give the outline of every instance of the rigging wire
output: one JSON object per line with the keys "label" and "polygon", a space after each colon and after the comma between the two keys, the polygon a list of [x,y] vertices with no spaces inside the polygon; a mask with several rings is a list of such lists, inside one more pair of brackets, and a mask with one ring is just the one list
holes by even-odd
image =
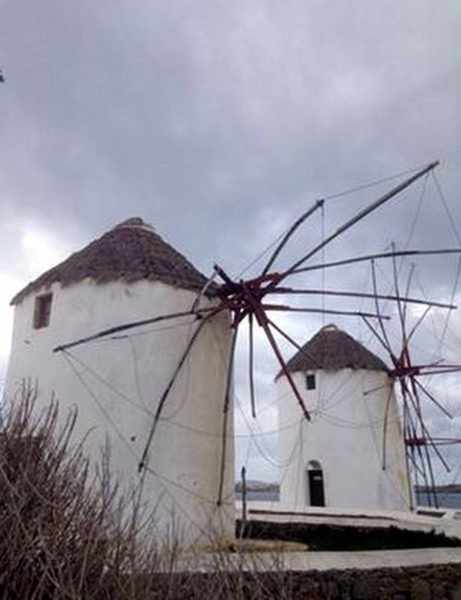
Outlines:
{"label": "rigging wire", "polygon": [[[382,458],[380,454],[380,447],[376,437],[379,434],[380,428],[373,426],[376,424],[380,424],[387,421],[387,424],[395,424],[400,425],[400,418],[392,419],[386,419],[385,413],[382,420],[372,420],[369,408],[369,403],[365,400],[365,396],[362,392],[362,398],[369,422],[369,428],[374,446],[376,451],[378,467],[382,464]],[[406,506],[409,500],[397,483],[391,476],[388,469],[381,469],[381,471],[387,479],[397,494],[404,502]],[[403,452],[405,452],[404,446],[402,445]],[[387,460],[387,466],[389,466],[389,462]],[[386,411],[385,407],[382,408]]]}
{"label": "rigging wire", "polygon": [[[413,238],[416,229],[417,223],[420,217],[421,212],[423,203],[426,195],[428,179],[429,179],[429,173],[427,173],[422,181],[422,185],[418,201],[407,238],[403,246],[403,250],[408,250],[410,244]],[[403,255],[400,259],[400,268],[404,261],[405,257]]]}
{"label": "rigging wire", "polygon": [[[139,457],[121,431],[121,430],[112,418],[89,385],[85,380],[80,372],[76,368],[71,359],[75,359],[68,350],[64,350],[63,355],[74,374],[77,378],[88,394],[93,400],[108,423],[115,432],[120,440],[135,460],[138,461]],[[157,472],[149,466],[145,466],[144,468],[156,477],[185,492],[200,499],[200,500],[214,505],[216,500],[207,498],[195,492]]]}
{"label": "rigging wire", "polygon": [[351,194],[360,191],[366,190],[391,181],[411,174],[418,171],[427,165],[420,165],[420,166],[413,168],[388,176],[355,186],[356,187],[349,188],[341,192],[335,193],[328,195],[322,197],[324,201],[340,198]]}
{"label": "rigging wire", "polygon": [[[324,245],[325,239],[325,208],[323,203],[321,209],[321,241]],[[321,289],[325,292],[326,286],[326,270],[324,266],[321,270]],[[323,245],[321,251],[321,260],[324,265],[326,261],[326,247]],[[322,302],[321,307],[323,311],[325,311],[326,307],[326,300],[324,292],[322,298]],[[322,319],[322,326],[325,327],[325,319],[326,317],[325,312],[323,312]]]}
{"label": "rigging wire", "polygon": [[133,369],[133,373],[135,384],[136,393],[139,401],[144,407],[148,411],[147,406],[143,398],[142,389],[141,391],[139,372],[138,363],[134,341],[132,338],[128,338],[129,345],[131,354]]}
{"label": "rigging wire", "polygon": [[244,412],[239,399],[234,396],[236,400],[237,405],[245,421],[248,428],[252,434],[252,436],[254,439],[254,443],[263,459],[270,463],[273,466],[280,468],[287,465],[283,462],[277,461],[269,455],[266,448],[264,448],[262,443],[256,439],[255,434]]}
{"label": "rigging wire", "polygon": [[[288,474],[290,469],[295,461],[295,456],[302,456],[303,453],[302,448],[302,433],[303,423],[304,419],[300,419],[298,423],[298,433],[295,439],[295,443],[292,450],[291,454],[289,456],[289,462],[288,466],[281,469],[282,473],[281,477],[279,477],[279,500],[276,502],[280,502],[280,495],[282,487]],[[272,509],[276,501],[272,499],[271,504],[271,509]]]}
{"label": "rigging wire", "polygon": [[[326,285],[326,269],[325,267],[321,269],[321,289],[323,293],[321,297],[322,321],[322,327],[325,327],[326,323],[326,297],[325,293]],[[326,248],[324,244],[326,235],[326,231],[325,222],[326,218],[325,211],[325,203],[322,203],[320,217],[321,215],[321,241],[322,245],[321,254],[321,260],[324,265],[326,261]],[[323,379],[320,378],[318,390],[318,399],[320,405],[322,394]]]}
{"label": "rigging wire", "polygon": [[[370,426],[368,422],[361,422],[351,421],[335,415],[319,414],[318,416],[319,420],[324,420],[333,426],[338,428],[350,430],[357,430],[355,431],[366,429]],[[373,422],[374,425],[382,425],[385,419],[384,418],[376,418]],[[398,422],[398,419],[393,421],[388,419],[388,424],[392,424]]]}
{"label": "rigging wire", "polygon": [[[111,385],[103,378],[92,369],[83,363],[80,359],[69,352],[68,350],[62,349],[63,354],[71,369],[86,391],[96,404],[108,423],[115,432],[121,441],[127,448],[130,454],[137,460],[137,456],[133,449],[115,422],[111,417],[89,385],[84,379],[82,375],[73,364],[72,359],[91,372],[100,381],[106,385],[115,393],[124,400],[132,404],[131,400]],[[215,506],[215,500],[206,498],[170,479],[165,476],[159,474],[147,465],[143,465],[151,474],[177,488],[187,493],[196,497],[202,501]],[[184,509],[175,500],[175,503],[184,513]],[[189,518],[189,521],[193,523],[193,520]]]}
{"label": "rigging wire", "polygon": [[[303,423],[300,423],[300,429],[299,433],[300,439],[300,449],[298,457],[298,474],[300,470],[299,467],[299,462],[304,463],[304,454],[305,456],[304,447],[304,427]],[[298,509],[298,493],[301,477],[296,477],[295,492],[295,509]],[[303,504],[301,499],[299,499],[299,504]]]}
{"label": "rigging wire", "polygon": [[147,329],[142,331],[129,333],[121,335],[116,335],[98,339],[93,341],[92,344],[99,343],[105,343],[111,341],[115,341],[134,338],[171,330],[174,330],[193,325],[196,321],[196,316],[193,319],[182,323],[178,323],[174,325],[165,326],[154,328]]}
{"label": "rigging wire", "polygon": [[103,405],[75,366],[72,361],[73,356],[71,356],[68,350],[63,350],[62,353],[69,366],[81,384],[89,395],[91,397],[106,420],[113,429],[121,441],[128,450],[131,455],[136,458],[136,454],[131,446],[117,425]]}
{"label": "rigging wire", "polygon": [[[451,211],[440,183],[435,173],[432,173],[432,177],[441,202],[444,208],[451,226],[454,236],[458,244],[461,245],[461,235],[457,226],[453,215]],[[458,262],[454,285],[451,296],[454,302],[461,275],[461,256],[458,260]],[[447,333],[449,322],[451,316],[448,312],[442,334],[442,340],[444,340]]]}
{"label": "rigging wire", "polygon": [[140,411],[145,413],[150,416],[153,416],[153,413],[146,408],[148,407],[142,406],[135,402],[126,395],[116,388],[108,381],[104,378],[91,367],[81,359],[74,354],[68,350],[63,350],[63,351],[68,359],[70,358],[80,365],[84,370],[89,372],[92,376],[105,386],[112,392],[124,401]]}

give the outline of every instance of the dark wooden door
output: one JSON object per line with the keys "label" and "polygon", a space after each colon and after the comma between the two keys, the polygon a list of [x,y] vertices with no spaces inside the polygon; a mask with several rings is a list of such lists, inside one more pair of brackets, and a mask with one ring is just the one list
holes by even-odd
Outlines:
{"label": "dark wooden door", "polygon": [[308,476],[310,499],[310,506],[325,506],[324,482],[323,477],[323,473],[321,469],[308,469]]}

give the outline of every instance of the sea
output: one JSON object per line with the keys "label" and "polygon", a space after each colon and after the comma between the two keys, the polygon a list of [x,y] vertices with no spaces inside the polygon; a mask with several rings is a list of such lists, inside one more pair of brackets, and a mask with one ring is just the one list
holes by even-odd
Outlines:
{"label": "sea", "polygon": [[[452,493],[441,492],[437,495],[439,506],[440,508],[455,509],[461,509],[461,493],[452,492]],[[277,491],[255,490],[255,491],[247,491],[247,502],[256,501],[279,502],[279,492]],[[417,493],[417,503],[421,506],[429,506],[427,496],[423,493]],[[239,500],[241,500],[241,494],[237,492],[235,497]]]}
{"label": "sea", "polygon": [[[437,497],[438,503],[440,508],[455,509],[461,509],[461,493],[456,492],[450,493],[442,492],[438,492]],[[417,501],[418,506],[429,506],[427,495],[423,493],[416,493]]]}
{"label": "sea", "polygon": [[[254,490],[249,490],[247,493],[247,501],[256,501],[279,502],[279,491]],[[242,495],[240,492],[236,492],[234,497],[238,500],[242,500]]]}

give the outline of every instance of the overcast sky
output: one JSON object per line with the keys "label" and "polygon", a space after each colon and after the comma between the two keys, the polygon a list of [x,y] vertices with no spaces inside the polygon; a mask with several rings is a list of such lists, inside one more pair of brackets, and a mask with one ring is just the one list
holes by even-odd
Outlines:
{"label": "overcast sky", "polygon": [[[207,274],[216,260],[236,276],[315,199],[441,159],[437,173],[453,220],[449,218],[430,178],[422,201],[423,181],[327,248],[324,258],[330,259],[386,249],[393,240],[399,247],[436,248],[459,246],[455,227],[461,226],[461,44],[461,6],[458,1],[354,2],[289,1],[213,1],[81,0],[77,2],[0,0],[0,64],[7,82],[0,84],[0,307],[0,371],[5,371],[11,328],[10,297],[28,281],[118,222],[139,215]],[[450,299],[456,275],[456,258],[419,261],[414,292],[440,300]],[[444,321],[439,313],[422,330],[416,351],[459,361],[460,319],[453,316],[442,350],[437,343]],[[277,366],[259,336],[257,380],[261,406],[265,407],[256,426],[265,431],[276,427],[271,382]],[[326,233],[396,182],[392,181],[362,192],[327,201],[323,224]],[[326,287],[352,289],[371,287],[368,266],[326,272]],[[318,213],[292,243],[278,265],[287,264],[322,238],[322,220]],[[249,476],[276,479],[279,471],[239,437],[239,461],[250,463]],[[326,320],[299,317],[281,320],[298,341],[305,342]],[[237,363],[237,393],[244,408],[248,401],[243,333]],[[350,320],[336,319],[337,323],[378,351],[362,327]],[[438,389],[448,403],[461,406],[456,396],[457,382],[443,382]],[[392,276],[389,263],[380,265],[380,286],[388,290]],[[263,437],[267,455],[275,457],[276,435]],[[304,276],[304,285],[322,285],[321,276]],[[438,414],[428,411],[437,432],[444,425]],[[247,428],[237,409],[237,430],[245,435]],[[461,420],[449,426],[460,435]],[[404,280],[410,263],[403,263],[401,275]],[[461,464],[452,451],[454,472]]]}

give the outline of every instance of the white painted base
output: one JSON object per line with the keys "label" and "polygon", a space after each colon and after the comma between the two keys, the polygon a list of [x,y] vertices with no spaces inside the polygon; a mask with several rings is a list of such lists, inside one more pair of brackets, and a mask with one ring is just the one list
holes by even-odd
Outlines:
{"label": "white painted base", "polygon": [[[96,284],[88,279],[64,289],[54,283],[50,325],[42,329],[33,329],[34,295],[27,296],[15,309],[14,334],[6,387],[8,397],[14,401],[25,377],[39,386],[39,408],[47,405],[54,391],[59,402],[61,418],[65,419],[70,409],[79,410],[74,440],[78,441],[87,436],[85,448],[94,463],[99,459],[101,447],[109,441],[113,473],[127,490],[135,488],[141,483],[138,465],[147,442],[159,401],[198,323],[189,317],[147,326],[108,338],[76,347],[67,354],[51,351],[56,346],[122,323],[190,309],[196,297],[195,293],[154,282]],[[227,442],[222,507],[216,504],[219,488],[223,423],[223,408],[230,343],[230,329],[226,313],[221,313],[205,325],[167,401],[149,450],[142,497],[149,511],[155,509],[160,532],[171,532],[172,523],[176,523],[176,532],[189,542],[212,535],[234,536],[234,512],[233,495],[234,473],[233,422],[231,405],[227,427]]]}

